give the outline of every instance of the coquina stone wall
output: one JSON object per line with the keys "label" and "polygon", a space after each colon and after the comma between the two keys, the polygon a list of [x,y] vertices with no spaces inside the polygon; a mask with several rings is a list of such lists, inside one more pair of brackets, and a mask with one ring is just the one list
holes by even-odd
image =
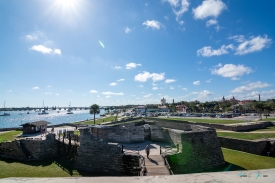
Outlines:
{"label": "coquina stone wall", "polygon": [[26,140],[28,139],[17,140],[10,142],[6,142],[0,143],[0,156],[5,157],[21,160],[26,160],[30,159],[34,160],[38,160],[55,157],[58,155],[58,147],[55,140],[55,135],[53,134],[49,134],[46,136],[46,140]]}
{"label": "coquina stone wall", "polygon": [[97,126],[92,126],[91,128],[91,132],[95,137],[107,140],[108,141],[120,143],[128,143],[143,142],[145,137],[144,132],[144,127],[142,126],[135,126],[135,123],[129,123],[124,125],[104,126],[99,125]]}
{"label": "coquina stone wall", "polygon": [[181,173],[200,172],[206,169],[208,169],[223,165],[225,163],[224,159],[218,139],[215,131],[206,131],[204,132],[189,132],[181,133],[181,145],[180,149],[181,153],[176,154],[167,156],[168,162],[169,160],[170,165],[175,173]]}
{"label": "coquina stone wall", "polygon": [[275,139],[271,140],[264,139],[256,140],[246,140],[231,138],[219,137],[219,139],[221,146],[227,148],[236,150],[250,153],[254,154],[267,156],[268,155],[267,152],[270,152],[269,156],[275,156]]}
{"label": "coquina stone wall", "polygon": [[121,147],[116,143],[108,143],[108,142],[101,139],[101,140],[97,138],[90,133],[90,129],[89,128],[85,128],[83,129],[79,129],[80,131],[80,145],[78,149],[78,154],[76,158],[76,162],[75,166],[77,170],[78,169],[93,172],[103,172],[112,174],[115,173],[122,173],[122,175],[125,171],[123,165],[123,154],[121,151]]}

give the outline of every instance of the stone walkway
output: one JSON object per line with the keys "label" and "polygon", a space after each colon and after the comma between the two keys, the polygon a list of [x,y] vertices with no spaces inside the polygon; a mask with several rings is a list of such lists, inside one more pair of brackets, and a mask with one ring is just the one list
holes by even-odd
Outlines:
{"label": "stone walkway", "polygon": [[240,171],[219,172],[209,173],[184,174],[180,175],[158,176],[131,177],[81,177],[47,178],[8,178],[0,179],[0,183],[37,183],[35,182],[42,183],[57,183],[55,182],[62,183],[106,183],[104,182],[113,183],[157,183],[182,183],[180,182],[189,183],[195,183],[193,182],[200,183],[249,183],[253,182],[258,183],[275,183],[275,169],[266,169],[262,170]]}
{"label": "stone walkway", "polygon": [[[146,140],[145,142],[140,143],[126,144],[122,144],[125,145],[125,153],[130,152],[129,150],[128,152],[127,146],[130,147],[135,147],[139,146],[140,148],[140,155],[142,155],[145,159],[145,165],[148,171],[148,176],[165,175],[170,175],[169,171],[164,163],[164,161],[160,154],[160,146],[164,147],[170,144],[158,142],[154,142]],[[150,154],[148,159],[145,150],[146,145],[148,145],[150,149]]]}

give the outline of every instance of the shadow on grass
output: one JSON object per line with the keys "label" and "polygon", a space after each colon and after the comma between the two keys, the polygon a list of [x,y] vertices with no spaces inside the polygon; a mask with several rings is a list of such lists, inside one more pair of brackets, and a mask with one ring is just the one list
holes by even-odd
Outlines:
{"label": "shadow on grass", "polygon": [[[5,158],[0,157],[0,161],[2,161],[9,164],[16,163],[18,163],[30,166],[37,166],[37,167],[41,166],[45,168],[46,171],[48,166],[50,167],[53,164],[57,165],[60,169],[68,174],[68,178],[70,176],[78,176],[89,177],[108,176],[125,176],[124,174],[120,174],[113,172],[91,172],[80,170],[75,169],[74,166],[74,161],[64,158],[58,158],[48,159],[37,161],[19,161],[11,159]],[[16,175],[12,175],[15,177],[16,177]]]}
{"label": "shadow on grass", "polygon": [[215,168],[204,170],[204,172],[218,172],[231,171],[246,170],[246,169],[237,165],[227,162],[225,162],[225,164],[221,166]]}

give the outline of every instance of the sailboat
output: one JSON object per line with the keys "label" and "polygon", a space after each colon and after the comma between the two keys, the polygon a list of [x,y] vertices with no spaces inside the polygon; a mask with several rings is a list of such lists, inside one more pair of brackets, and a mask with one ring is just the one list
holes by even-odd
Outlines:
{"label": "sailboat", "polygon": [[71,103],[70,101],[69,107],[67,111],[67,114],[72,114],[74,113],[70,110],[72,110],[70,106],[71,104]]}
{"label": "sailboat", "polygon": [[50,114],[46,112],[44,106],[44,99],[43,102],[43,109],[40,114],[39,112],[38,115],[43,115]]}
{"label": "sailboat", "polygon": [[4,103],[4,113],[0,115],[1,116],[10,116],[10,114],[5,112],[6,108],[5,107],[5,101]]}

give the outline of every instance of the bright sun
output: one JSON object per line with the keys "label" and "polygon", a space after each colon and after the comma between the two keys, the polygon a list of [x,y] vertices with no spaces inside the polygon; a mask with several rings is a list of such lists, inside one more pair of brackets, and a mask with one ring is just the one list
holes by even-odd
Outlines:
{"label": "bright sun", "polygon": [[57,4],[63,7],[70,7],[74,6],[77,0],[57,0]]}

